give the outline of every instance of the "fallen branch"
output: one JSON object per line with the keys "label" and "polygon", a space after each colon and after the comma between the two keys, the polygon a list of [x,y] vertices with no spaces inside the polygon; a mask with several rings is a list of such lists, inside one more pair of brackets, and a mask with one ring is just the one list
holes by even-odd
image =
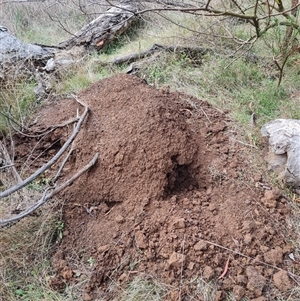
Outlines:
{"label": "fallen branch", "polygon": [[80,101],[76,98],[75,98],[77,102],[84,106],[85,108],[84,112],[79,119],[77,124],[72,134],[65,143],[55,156],[48,162],[45,164],[29,177],[16,185],[0,193],[0,199],[4,197],[6,197],[20,189],[24,187],[30,183],[38,177],[55,163],[58,161],[58,160],[75,139],[80,130],[80,128],[89,110],[89,107]]}
{"label": "fallen branch", "polygon": [[172,46],[165,46],[157,44],[154,44],[151,48],[142,52],[132,54],[118,58],[115,59],[111,61],[111,64],[118,65],[124,64],[125,63],[129,64],[138,60],[141,59],[148,57],[159,51],[164,51],[176,53],[182,52],[186,53],[190,53],[194,56],[199,55],[204,55],[209,52],[212,52],[212,50],[208,48],[197,47],[195,48],[190,47]]}
{"label": "fallen branch", "polygon": [[72,146],[67,155],[60,166],[56,174],[52,180],[50,181],[53,183],[55,183],[58,179],[65,165],[70,157],[74,151],[75,150]]}
{"label": "fallen branch", "polygon": [[[13,222],[15,222],[27,216],[36,210],[45,203],[56,194],[58,193],[66,187],[70,185],[78,178],[89,169],[93,166],[94,166],[98,159],[100,153],[96,153],[92,160],[85,166],[79,171],[69,179],[62,184],[56,187],[49,187],[45,190],[41,199],[35,204],[24,211],[20,214],[12,218],[4,220],[0,220],[0,225],[1,227]],[[52,189],[54,190],[50,193],[47,193],[47,192]]]}
{"label": "fallen branch", "polygon": [[71,38],[59,44],[59,47],[65,49],[69,49],[75,46],[83,45],[87,48],[92,48],[98,50],[102,49],[106,46],[117,37],[123,33],[130,28],[133,23],[138,20],[139,1],[132,1],[130,2],[123,3],[118,6],[114,5],[107,10],[105,14],[101,15],[75,33]]}

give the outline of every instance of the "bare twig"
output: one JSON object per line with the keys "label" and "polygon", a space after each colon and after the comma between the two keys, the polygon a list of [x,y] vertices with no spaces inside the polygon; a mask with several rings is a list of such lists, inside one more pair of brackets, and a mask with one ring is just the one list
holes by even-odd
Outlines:
{"label": "bare twig", "polygon": [[84,112],[81,116],[72,134],[65,143],[55,156],[48,162],[45,164],[29,177],[18,184],[0,193],[0,199],[9,195],[24,187],[33,181],[56,162],[58,161],[58,160],[75,139],[80,130],[80,128],[89,110],[89,107],[76,99],[79,103],[85,106],[85,108]]}
{"label": "bare twig", "polygon": [[0,149],[4,157],[7,164],[7,165],[2,168],[12,167],[13,174],[15,175],[15,179],[16,179],[18,183],[20,183],[22,182],[22,178],[21,177],[17,171],[11,159],[5,146],[1,141],[0,144]]}
{"label": "bare twig", "polygon": [[[20,214],[12,218],[4,220],[0,220],[0,226],[4,226],[8,224],[19,220],[27,216],[36,210],[41,206],[48,200],[65,188],[70,185],[78,178],[89,169],[97,162],[99,155],[100,154],[96,153],[92,160],[85,166],[69,179],[62,184],[56,187],[49,187],[45,190],[41,199],[35,204],[24,211]],[[54,190],[50,193],[47,192],[52,189]]]}
{"label": "bare twig", "polygon": [[[223,246],[213,242],[203,239],[203,241],[209,244],[230,252],[246,258],[251,260],[255,260],[256,262],[272,268],[281,271],[285,271],[285,270],[276,266],[269,264],[260,260],[258,260],[242,253],[229,248]],[[300,276],[295,274],[288,271],[286,271],[292,277],[300,279]],[[299,284],[298,281],[297,283]]]}
{"label": "bare twig", "polygon": [[56,175],[55,176],[52,180],[53,183],[55,183],[58,179],[63,169],[69,158],[75,149],[72,146],[66,157],[63,161],[59,168],[59,170],[58,170]]}
{"label": "bare twig", "polygon": [[181,301],[182,286],[183,274],[184,257],[185,247],[185,239],[186,235],[184,234],[182,245],[182,260],[181,264],[180,279],[180,285],[179,292],[178,301]]}
{"label": "bare twig", "polygon": [[1,165],[0,170],[8,168],[14,166],[14,164],[10,164],[8,165],[2,166]]}

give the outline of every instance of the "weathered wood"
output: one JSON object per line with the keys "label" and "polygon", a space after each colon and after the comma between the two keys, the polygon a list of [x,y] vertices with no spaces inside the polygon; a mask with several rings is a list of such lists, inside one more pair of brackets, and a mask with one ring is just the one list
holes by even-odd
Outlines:
{"label": "weathered wood", "polygon": [[[262,127],[261,132],[263,137],[269,137],[269,150],[271,154],[266,158],[269,164],[269,169],[276,171],[276,167],[280,172],[279,176],[289,185],[296,188],[300,188],[300,120],[284,119],[277,119],[266,124]],[[284,158],[286,155],[286,161]]]}
{"label": "weathered wood", "polygon": [[26,59],[29,60],[34,58],[36,60],[46,60],[53,56],[56,50],[54,47],[46,47],[48,46],[43,47],[38,45],[24,43],[11,34],[7,28],[3,26],[0,26],[0,63],[2,64],[9,63],[13,63],[17,61]]}
{"label": "weathered wood", "polygon": [[59,48],[69,49],[75,46],[79,46],[83,45],[88,48],[99,50],[107,46],[110,42],[123,33],[135,22],[138,20],[137,13],[139,9],[139,1],[128,1],[130,2],[122,3],[116,7],[112,7],[109,9],[102,15],[95,19],[91,22],[75,33],[73,37],[59,44]]}
{"label": "weathered wood", "polygon": [[162,51],[166,51],[176,53],[184,53],[189,57],[192,59],[198,59],[200,55],[201,56],[206,54],[210,52],[213,52],[212,49],[199,47],[195,47],[169,46],[165,46],[157,44],[155,44],[149,49],[139,53],[135,53],[125,56],[117,58],[111,61],[112,64],[119,65],[126,63],[129,64],[136,61],[150,56],[157,52]]}
{"label": "weathered wood", "polygon": [[52,57],[57,50],[55,47],[44,47],[37,45],[24,43],[10,33],[6,27],[0,26],[0,66],[1,64],[0,73],[0,82],[8,81],[17,77],[19,78],[29,73],[33,73],[37,65],[44,65]]}

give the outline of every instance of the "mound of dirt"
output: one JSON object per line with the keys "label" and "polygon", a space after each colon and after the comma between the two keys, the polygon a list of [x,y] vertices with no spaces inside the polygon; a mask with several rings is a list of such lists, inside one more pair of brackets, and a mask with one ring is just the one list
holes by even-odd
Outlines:
{"label": "mound of dirt", "polygon": [[[118,75],[94,84],[78,95],[79,99],[89,105],[91,112],[75,141],[75,151],[65,170],[64,177],[72,175],[98,152],[100,156],[97,165],[81,177],[62,194],[66,204],[64,210],[65,227],[62,241],[51,262],[57,274],[52,281],[52,287],[62,290],[64,282],[74,283],[87,282],[82,298],[86,300],[111,300],[114,294],[110,286],[111,280],[121,286],[129,282],[136,275],[150,275],[171,286],[167,300],[189,300],[197,288],[197,278],[202,277],[208,281],[214,281],[217,288],[217,300],[225,299],[225,292],[232,291],[238,301],[245,296],[251,299],[265,300],[292,288],[294,283],[288,276],[288,254],[293,250],[286,240],[289,234],[285,221],[290,210],[286,200],[278,189],[265,186],[261,173],[253,171],[245,156],[249,148],[233,139],[236,133],[230,128],[230,121],[225,113],[215,109],[206,103],[186,95],[153,88],[137,77],[126,75]],[[37,123],[33,128],[44,128],[52,124],[59,124],[74,117],[77,108],[82,109],[73,99],[66,99],[46,107],[40,112]],[[45,158],[57,150],[72,131],[72,127],[55,130],[46,140],[44,146]],[[21,157],[24,146],[33,143],[29,139],[16,153]],[[220,277],[227,262],[228,272]],[[201,291],[198,296],[201,301]]]}

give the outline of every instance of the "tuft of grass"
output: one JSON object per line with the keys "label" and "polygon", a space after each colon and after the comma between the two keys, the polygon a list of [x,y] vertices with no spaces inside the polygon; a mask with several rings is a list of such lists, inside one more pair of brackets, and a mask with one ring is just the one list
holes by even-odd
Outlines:
{"label": "tuft of grass", "polygon": [[6,133],[8,128],[6,116],[11,116],[14,120],[23,125],[27,116],[31,113],[36,101],[36,96],[34,92],[34,88],[36,84],[35,81],[31,80],[28,81],[24,80],[19,82],[10,84],[0,90],[0,112],[5,113],[0,115],[0,131]]}
{"label": "tuft of grass", "polygon": [[167,286],[163,284],[159,281],[152,278],[151,281],[143,278],[139,276],[137,276],[130,282],[128,286],[123,293],[119,301],[142,301],[146,300],[153,301],[160,301],[164,300],[167,296],[169,291]]}
{"label": "tuft of grass", "polygon": [[1,284],[0,289],[0,299],[9,301],[18,300],[26,301],[45,300],[55,300],[59,301],[62,300],[60,295],[51,289],[48,284],[49,280],[53,273],[50,265],[50,261],[53,244],[56,240],[56,233],[57,229],[56,225],[57,215],[53,214],[51,207],[44,208],[40,216],[28,217],[22,220],[16,224],[8,228],[0,228],[0,280]]}
{"label": "tuft of grass", "polygon": [[112,75],[120,70],[119,68],[113,69],[108,65],[104,65],[99,59],[99,54],[93,53],[87,58],[85,60],[62,72],[61,71],[60,79],[57,83],[54,88],[56,93],[59,95],[71,93],[76,93],[85,89],[91,84],[97,81]]}

